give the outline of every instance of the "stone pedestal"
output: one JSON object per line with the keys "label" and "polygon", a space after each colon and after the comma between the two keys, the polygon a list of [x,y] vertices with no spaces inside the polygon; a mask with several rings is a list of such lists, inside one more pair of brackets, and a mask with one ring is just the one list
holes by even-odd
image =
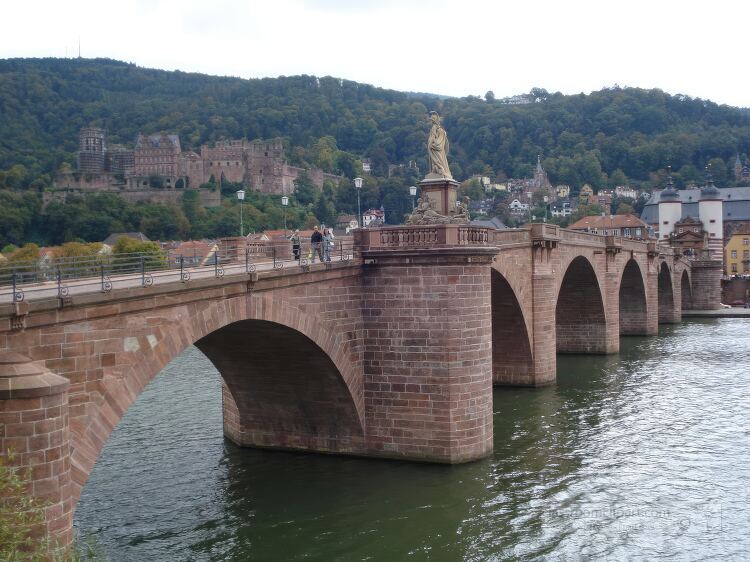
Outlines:
{"label": "stone pedestal", "polygon": [[32,535],[36,538],[49,540],[52,552],[65,549],[71,544],[73,505],[71,493],[68,415],[68,379],[55,374],[25,356],[15,352],[2,351],[0,355],[0,456],[10,459],[8,464],[25,472],[29,480],[31,494],[43,507],[45,521],[42,527],[32,530]]}
{"label": "stone pedestal", "polygon": [[457,189],[459,183],[451,178],[431,177],[429,175],[419,183],[420,189],[423,197],[425,196],[429,198],[433,210],[442,215],[453,217],[456,213]]}

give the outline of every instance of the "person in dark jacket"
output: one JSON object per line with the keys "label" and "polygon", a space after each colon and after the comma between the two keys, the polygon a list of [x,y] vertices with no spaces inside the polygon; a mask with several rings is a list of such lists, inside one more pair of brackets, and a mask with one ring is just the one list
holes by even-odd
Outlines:
{"label": "person in dark jacket", "polygon": [[311,260],[314,264],[316,254],[318,255],[321,262],[323,261],[322,245],[323,241],[323,237],[320,231],[318,226],[315,226],[314,231],[311,237],[311,247],[312,245],[311,253],[312,255]]}

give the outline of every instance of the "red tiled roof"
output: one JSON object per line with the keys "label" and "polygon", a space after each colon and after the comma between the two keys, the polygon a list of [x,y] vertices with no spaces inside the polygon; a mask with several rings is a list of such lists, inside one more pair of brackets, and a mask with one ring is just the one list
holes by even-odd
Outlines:
{"label": "red tiled roof", "polygon": [[637,217],[631,214],[623,215],[607,215],[603,216],[599,215],[584,217],[575,223],[567,227],[574,230],[583,230],[596,228],[597,230],[604,229],[635,227],[647,228],[647,225]]}

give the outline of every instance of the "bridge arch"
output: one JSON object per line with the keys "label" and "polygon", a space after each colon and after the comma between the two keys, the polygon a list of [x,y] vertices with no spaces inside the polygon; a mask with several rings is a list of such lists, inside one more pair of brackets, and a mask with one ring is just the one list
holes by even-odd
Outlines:
{"label": "bridge arch", "polygon": [[[70,433],[73,498],[75,503],[108,436],[143,389],[167,364],[193,343],[206,354],[222,375],[226,436],[239,444],[263,446],[271,444],[343,453],[363,439],[364,417],[363,382],[350,343],[326,329],[320,320],[279,299],[244,295],[220,301],[191,303],[172,317],[159,319],[148,335],[131,338],[124,342],[124,350],[114,360],[115,365],[105,371],[100,384],[101,395],[86,424],[71,422]],[[279,374],[281,368],[289,371]]]}
{"label": "bridge arch", "polygon": [[527,321],[516,293],[508,280],[494,267],[491,272],[492,335],[492,360],[493,384],[533,385],[533,365],[531,343],[527,327]]}
{"label": "bridge arch", "polygon": [[670,269],[666,262],[662,261],[659,268],[658,281],[658,323],[674,323],[675,311],[674,290],[672,280],[672,274]]}
{"label": "bridge arch", "polygon": [[680,276],[681,306],[681,310],[688,310],[692,308],[693,299],[691,279],[687,268],[685,268]]}
{"label": "bridge arch", "polygon": [[556,302],[556,344],[558,353],[606,353],[607,345],[606,316],[600,284],[593,266],[589,259],[580,255],[572,259],[566,270],[559,289]]}
{"label": "bridge arch", "polygon": [[648,314],[646,290],[642,271],[636,260],[632,258],[624,266],[619,288],[619,327],[621,335],[643,335],[648,334]]}

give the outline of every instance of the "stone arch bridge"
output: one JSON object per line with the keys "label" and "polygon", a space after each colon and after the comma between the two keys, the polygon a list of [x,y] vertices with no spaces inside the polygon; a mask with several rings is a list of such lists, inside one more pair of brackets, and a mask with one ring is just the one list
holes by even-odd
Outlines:
{"label": "stone arch bridge", "polygon": [[486,457],[492,451],[492,384],[538,386],[555,383],[556,353],[617,353],[620,335],[656,335],[659,323],[680,322],[682,309],[718,307],[721,266],[715,262],[687,261],[649,243],[563,230],[553,225],[533,224],[530,229],[501,231],[455,225],[363,229],[356,232],[354,260],[197,280],[79,295],[65,301],[52,299],[0,306],[0,456],[15,451],[12,463],[32,469],[32,494],[48,501],[45,533],[64,545],[70,541],[74,506],[109,434],[148,382],[188,346],[195,345],[215,364],[223,379],[224,433],[238,445],[455,463]]}

